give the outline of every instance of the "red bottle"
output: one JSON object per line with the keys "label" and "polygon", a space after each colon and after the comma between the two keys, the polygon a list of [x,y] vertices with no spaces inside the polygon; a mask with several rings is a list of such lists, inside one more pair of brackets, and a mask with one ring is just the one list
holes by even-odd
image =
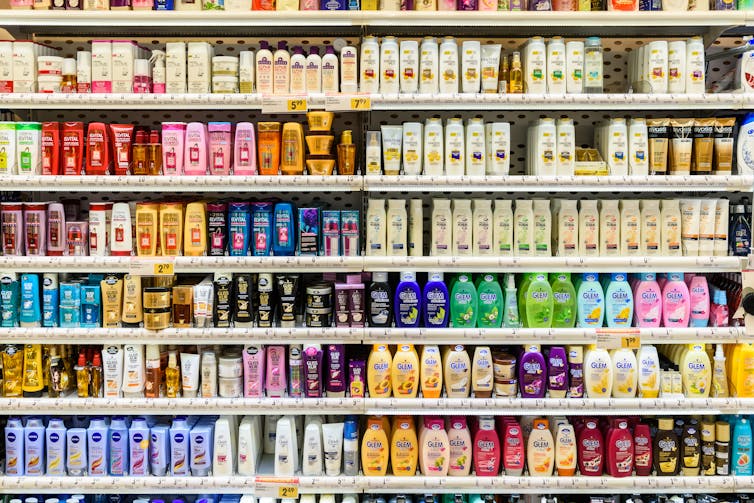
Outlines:
{"label": "red bottle", "polygon": [[626,477],[633,474],[634,466],[634,446],[633,437],[628,427],[628,423],[626,419],[615,419],[607,438],[607,446],[608,460],[607,473],[615,477]]}
{"label": "red bottle", "polygon": [[479,420],[479,428],[474,437],[473,458],[474,468],[477,476],[498,476],[500,472],[501,451],[499,438],[495,429],[495,421],[493,417],[489,416],[482,416]]}
{"label": "red bottle", "polygon": [[522,476],[525,461],[524,442],[523,431],[520,425],[515,421],[511,420],[505,424],[503,443],[503,465],[506,475],[511,476]]}
{"label": "red bottle", "polygon": [[596,420],[590,419],[584,423],[584,427],[581,431],[578,438],[578,454],[579,470],[582,476],[602,476],[603,472],[604,458],[604,445],[602,433],[598,428]]}
{"label": "red bottle", "polygon": [[651,474],[653,459],[653,447],[649,424],[640,423],[635,425],[634,430],[634,446],[635,470],[637,476],[648,476]]}

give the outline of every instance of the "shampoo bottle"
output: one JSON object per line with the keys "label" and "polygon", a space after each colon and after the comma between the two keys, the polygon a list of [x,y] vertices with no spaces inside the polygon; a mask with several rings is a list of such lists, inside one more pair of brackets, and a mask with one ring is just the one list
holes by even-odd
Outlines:
{"label": "shampoo bottle", "polygon": [[429,274],[428,280],[424,287],[423,294],[421,302],[423,314],[424,326],[428,328],[443,328],[447,327],[449,318],[449,309],[450,303],[448,289],[444,282],[443,273],[439,272],[433,272]]}
{"label": "shampoo bottle", "polygon": [[548,380],[546,364],[539,345],[531,345],[525,347],[520,359],[519,372],[519,379],[521,394],[522,398],[544,398]]}

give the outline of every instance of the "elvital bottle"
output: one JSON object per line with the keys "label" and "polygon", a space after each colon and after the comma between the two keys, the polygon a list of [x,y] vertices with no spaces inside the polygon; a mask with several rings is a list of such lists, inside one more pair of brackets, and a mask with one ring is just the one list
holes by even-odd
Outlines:
{"label": "elvital bottle", "polygon": [[424,326],[428,328],[444,328],[448,326],[449,312],[449,295],[447,287],[444,282],[443,273],[437,272],[429,273],[428,281],[424,286],[422,302],[421,301],[424,321]]}
{"label": "elvital bottle", "polygon": [[577,326],[581,328],[599,328],[603,326],[605,306],[605,296],[601,285],[598,280],[598,273],[584,273],[578,287],[577,298]]}
{"label": "elvital bottle", "polygon": [[688,327],[689,323],[691,306],[690,305],[690,295],[682,273],[668,273],[668,280],[664,286],[662,293],[663,307],[663,326],[668,327]]}
{"label": "elvital bottle", "polygon": [[655,273],[640,273],[638,282],[635,284],[634,293],[634,323],[637,328],[646,328],[659,327],[662,319],[662,292],[657,282]]}
{"label": "elvital bottle", "polygon": [[50,418],[46,431],[46,476],[66,476],[65,468],[66,446],[66,428],[63,422],[62,418]]}
{"label": "elvital bottle", "polygon": [[414,272],[401,272],[400,277],[401,281],[396,289],[395,294],[394,304],[396,327],[400,327],[411,328],[419,326],[421,308],[422,310],[421,302],[422,298],[421,291],[416,281],[416,276]]}
{"label": "elvital bottle", "polygon": [[696,275],[691,279],[689,286],[690,300],[690,327],[707,327],[709,322],[710,314],[710,296],[708,283],[706,276]]}
{"label": "elvital bottle", "polygon": [[87,430],[87,457],[88,461],[87,470],[89,476],[106,476],[108,472],[107,462],[108,458],[108,426],[103,417],[97,417],[91,419],[89,427]]}
{"label": "elvital bottle", "polygon": [[571,273],[557,273],[550,276],[551,285],[553,293],[553,307],[552,328],[574,328],[576,321],[576,314],[577,310],[576,301],[576,292],[571,280]]}
{"label": "elvital bottle", "polygon": [[634,303],[634,297],[627,279],[627,273],[614,273],[610,275],[610,281],[605,294],[605,307],[607,328],[628,328],[632,326]]}
{"label": "elvital bottle", "polygon": [[121,416],[112,416],[110,427],[108,431],[109,451],[109,476],[123,476],[128,475],[129,461],[129,435],[127,422],[125,417]]}
{"label": "elvital bottle", "polygon": [[40,476],[44,475],[45,442],[45,429],[41,417],[29,417],[24,428],[25,470],[25,476]]}

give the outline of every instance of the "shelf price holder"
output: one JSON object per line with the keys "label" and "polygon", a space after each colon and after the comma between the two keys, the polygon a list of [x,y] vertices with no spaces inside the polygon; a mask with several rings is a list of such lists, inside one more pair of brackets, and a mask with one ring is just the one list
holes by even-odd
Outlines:
{"label": "shelf price holder", "polygon": [[278,477],[256,476],[254,488],[254,494],[256,498],[267,497],[281,499],[297,499],[299,494],[299,478],[295,477],[286,478]]}
{"label": "shelf price holder", "polygon": [[333,112],[364,111],[371,111],[371,95],[367,94],[348,94],[344,95],[340,94],[327,94],[325,101],[325,110]]}
{"label": "shelf price holder", "polygon": [[641,344],[640,337],[640,331],[637,329],[618,329],[605,328],[601,329],[597,329],[596,333],[597,341],[596,340],[597,347],[610,350],[613,349],[639,349]]}
{"label": "shelf price holder", "polygon": [[290,113],[306,113],[308,110],[308,104],[306,96],[273,96],[267,95],[262,97],[262,113],[265,114]]}
{"label": "shelf price holder", "polygon": [[174,257],[162,257],[156,260],[146,260],[142,258],[133,258],[129,265],[129,274],[141,276],[169,276],[174,274]]}

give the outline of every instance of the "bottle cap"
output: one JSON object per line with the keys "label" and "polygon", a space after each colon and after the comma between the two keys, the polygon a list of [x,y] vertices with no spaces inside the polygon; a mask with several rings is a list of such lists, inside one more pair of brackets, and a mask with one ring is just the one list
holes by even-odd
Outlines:
{"label": "bottle cap", "polygon": [[134,59],[134,68],[133,72],[134,76],[149,76],[151,72],[150,71],[150,67],[149,60],[145,59]]}
{"label": "bottle cap", "polygon": [[341,139],[341,144],[345,145],[347,144],[351,144],[353,143],[352,136],[352,130],[346,130],[342,132]]}
{"label": "bottle cap", "polygon": [[730,427],[729,423],[723,421],[719,421],[715,423],[715,435],[716,441],[721,442],[730,442]]}
{"label": "bottle cap", "polygon": [[374,272],[372,275],[372,281],[375,282],[387,282],[388,277],[388,273],[386,272]]}
{"label": "bottle cap", "polygon": [[673,429],[673,419],[671,418],[662,418],[658,420],[658,428],[662,430],[668,430],[668,431]]}
{"label": "bottle cap", "polygon": [[405,272],[405,271],[400,273],[400,281],[403,282],[412,282],[416,281],[416,274],[413,272]]}
{"label": "bottle cap", "polygon": [[309,55],[319,55],[319,47],[317,46],[311,46],[309,50]]}
{"label": "bottle cap", "polygon": [[76,59],[72,58],[64,58],[62,65],[62,75],[75,75],[77,72],[77,66]]}
{"label": "bottle cap", "polygon": [[279,41],[278,44],[278,50],[287,50],[287,43],[284,41]]}

